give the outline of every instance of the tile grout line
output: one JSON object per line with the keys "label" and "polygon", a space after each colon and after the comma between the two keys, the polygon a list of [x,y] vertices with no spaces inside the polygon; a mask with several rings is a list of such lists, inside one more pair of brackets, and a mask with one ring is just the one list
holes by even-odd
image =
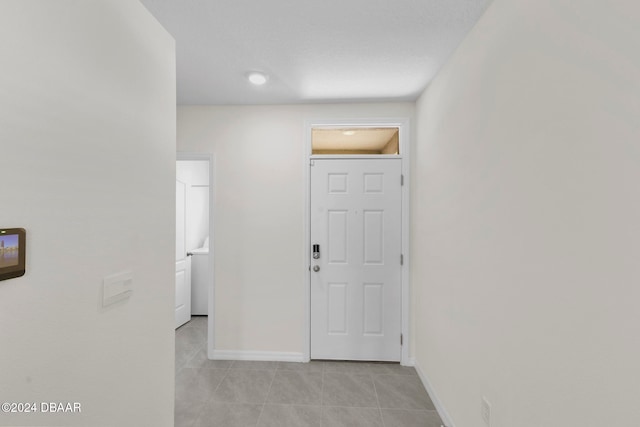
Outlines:
{"label": "tile grout line", "polygon": [[324,421],[325,408],[324,407],[324,389],[325,379],[326,367],[326,363],[323,362],[322,367],[322,377],[321,386],[320,407],[320,427],[323,427]]}
{"label": "tile grout line", "polygon": [[259,425],[260,420],[262,416],[272,388],[272,386],[275,380],[275,378],[277,374],[278,369],[278,365],[276,363],[276,368],[274,369],[274,373],[266,395],[259,415],[256,422],[256,427]]}
{"label": "tile grout line", "polygon": [[[214,401],[216,392],[223,382],[227,376],[230,368],[233,364],[233,362],[224,370],[224,374],[219,382],[206,403],[204,403],[200,412],[193,425],[195,427],[204,414],[208,405],[218,403]],[[205,337],[205,342],[203,346],[206,350],[207,341]]]}
{"label": "tile grout line", "polygon": [[375,382],[374,376],[375,375],[371,374],[371,378],[373,385],[374,390],[376,397],[377,404],[377,408],[379,413],[382,426],[382,427],[386,427],[385,424],[383,416],[379,398],[377,391],[377,388]]}
{"label": "tile grout line", "polygon": [[197,426],[198,423],[203,416],[209,404],[216,403],[214,402],[213,401],[213,396],[210,396],[208,400],[202,404],[202,406],[194,421],[191,426],[193,427]]}
{"label": "tile grout line", "polygon": [[193,361],[200,350],[206,346],[206,343],[204,346],[200,347],[196,346],[196,347],[192,352],[192,353],[186,360],[183,367],[188,367],[189,363]]}
{"label": "tile grout line", "polygon": [[[207,342],[205,337],[204,343],[195,346],[189,353],[190,355],[186,357],[186,358],[181,369],[187,367],[188,367],[189,363],[193,360],[200,350],[204,348],[206,349]],[[189,324],[184,326],[184,329],[180,328],[178,330],[176,333],[176,337],[178,334],[182,335],[186,335],[181,333],[180,334],[180,330],[185,331],[189,331],[193,330],[197,332],[197,328]],[[174,342],[174,348],[175,346],[175,340]]]}
{"label": "tile grout line", "polygon": [[[208,405],[218,403],[214,401],[216,392],[219,388],[226,378],[229,372],[230,367],[232,366],[233,362],[224,370],[224,374],[223,376],[216,387],[213,391],[207,403],[204,404],[199,417],[197,419],[196,423],[203,415]],[[207,342],[205,337],[205,341],[203,347],[206,351]],[[209,360],[208,357],[207,360]]]}
{"label": "tile grout line", "polygon": [[[206,348],[206,335],[205,340],[199,347],[197,344],[193,350],[191,355],[186,357],[184,363],[180,367],[175,370],[176,379],[188,369],[198,369],[196,368],[189,368],[189,364],[195,357],[202,348]],[[197,328],[190,322],[185,325],[177,329],[174,333],[174,349],[176,346],[175,341],[175,337],[181,336],[186,334],[193,329],[197,334]],[[207,407],[207,403],[211,401],[214,397],[210,396],[208,400],[202,403],[200,410],[195,415],[195,420],[189,425],[192,427],[196,425],[203,415]],[[175,397],[174,399],[174,406],[175,404]],[[175,366],[175,359],[174,364]]]}

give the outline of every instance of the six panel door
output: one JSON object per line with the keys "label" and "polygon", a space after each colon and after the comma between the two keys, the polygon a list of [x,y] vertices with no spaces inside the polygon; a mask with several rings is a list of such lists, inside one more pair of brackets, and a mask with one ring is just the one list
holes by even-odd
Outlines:
{"label": "six panel door", "polygon": [[399,361],[401,354],[401,159],[313,159],[311,169],[311,243],[320,247],[320,258],[311,258],[311,359]]}

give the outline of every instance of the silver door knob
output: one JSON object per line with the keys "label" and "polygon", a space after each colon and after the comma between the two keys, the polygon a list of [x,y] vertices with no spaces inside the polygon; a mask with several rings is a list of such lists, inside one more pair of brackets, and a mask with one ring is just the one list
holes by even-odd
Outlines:
{"label": "silver door knob", "polygon": [[314,265],[313,267],[313,271],[316,272],[318,272],[320,269],[319,265]]}

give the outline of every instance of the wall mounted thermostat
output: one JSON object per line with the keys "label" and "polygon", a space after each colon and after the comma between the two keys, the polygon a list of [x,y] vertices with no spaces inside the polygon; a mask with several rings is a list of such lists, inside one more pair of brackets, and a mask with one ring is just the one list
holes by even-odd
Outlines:
{"label": "wall mounted thermostat", "polygon": [[8,228],[6,229],[0,229],[0,280],[4,280],[19,277],[25,275],[26,257],[26,231],[22,228]]}

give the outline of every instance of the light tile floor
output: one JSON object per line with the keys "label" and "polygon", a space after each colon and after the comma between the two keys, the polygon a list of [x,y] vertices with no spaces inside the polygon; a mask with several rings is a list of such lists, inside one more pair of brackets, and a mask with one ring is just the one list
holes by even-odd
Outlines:
{"label": "light tile floor", "polygon": [[441,421],[431,401],[414,369],[390,363],[373,363],[318,361],[307,363],[233,361],[211,361],[206,358],[206,316],[194,316],[191,321],[176,331],[176,382],[175,427],[397,427],[441,427]]}

